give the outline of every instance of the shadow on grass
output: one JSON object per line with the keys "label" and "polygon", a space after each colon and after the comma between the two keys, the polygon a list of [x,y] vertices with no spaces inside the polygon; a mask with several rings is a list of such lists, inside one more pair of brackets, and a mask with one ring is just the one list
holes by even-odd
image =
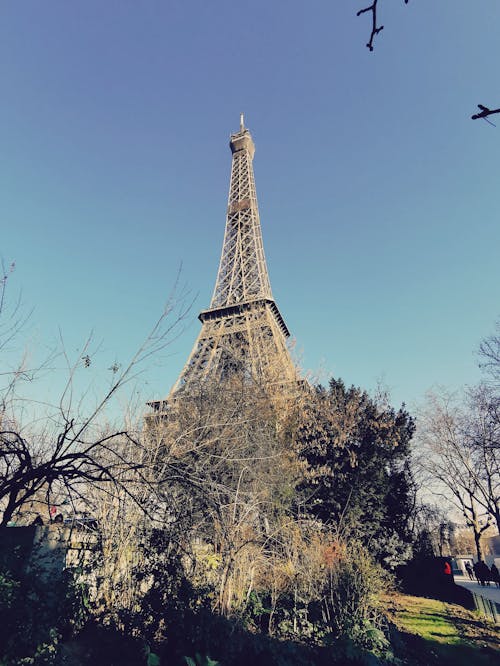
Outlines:
{"label": "shadow on grass", "polygon": [[497,666],[499,662],[499,652],[488,646],[471,646],[460,640],[453,644],[443,642],[399,631],[399,643],[397,651],[398,655],[416,666],[431,666],[435,664],[441,666]]}

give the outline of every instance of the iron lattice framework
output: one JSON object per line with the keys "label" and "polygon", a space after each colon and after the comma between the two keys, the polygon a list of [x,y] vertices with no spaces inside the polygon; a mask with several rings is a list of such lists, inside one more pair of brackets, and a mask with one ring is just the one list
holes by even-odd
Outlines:
{"label": "iron lattice framework", "polygon": [[209,309],[202,311],[199,316],[202,328],[188,360],[170,395],[207,379],[219,381],[234,372],[241,372],[261,385],[290,383],[298,379],[286,342],[289,332],[273,298],[265,259],[253,171],[254,144],[249,130],[244,127],[242,115],[239,132],[230,136],[232,165],[224,241],[216,283]]}

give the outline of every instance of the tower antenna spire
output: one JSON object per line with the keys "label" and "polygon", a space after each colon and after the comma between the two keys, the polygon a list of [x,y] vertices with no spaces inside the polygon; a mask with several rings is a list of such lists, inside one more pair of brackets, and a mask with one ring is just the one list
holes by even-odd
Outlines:
{"label": "tower antenna spire", "polygon": [[244,112],[240,113],[240,130],[241,132],[244,131],[245,128],[244,123]]}

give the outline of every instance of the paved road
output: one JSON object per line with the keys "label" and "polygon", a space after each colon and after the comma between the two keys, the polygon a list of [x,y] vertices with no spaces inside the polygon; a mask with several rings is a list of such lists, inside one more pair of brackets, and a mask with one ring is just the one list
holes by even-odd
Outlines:
{"label": "paved road", "polygon": [[486,585],[483,587],[475,581],[472,581],[467,577],[455,575],[454,577],[455,583],[471,591],[495,602],[500,605],[500,588],[497,588],[495,584],[490,582],[490,586]]}

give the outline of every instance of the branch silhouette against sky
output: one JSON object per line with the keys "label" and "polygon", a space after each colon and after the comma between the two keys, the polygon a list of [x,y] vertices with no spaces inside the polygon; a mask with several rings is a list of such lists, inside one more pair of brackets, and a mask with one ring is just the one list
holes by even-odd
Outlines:
{"label": "branch silhouette against sky", "polygon": [[[369,50],[372,51],[374,50],[373,43],[374,37],[384,29],[384,25],[377,25],[377,8],[378,0],[373,0],[372,4],[358,11],[356,15],[359,16],[370,11],[372,15],[372,28],[369,41],[366,45]],[[407,5],[409,0],[404,0]]]}
{"label": "branch silhouette against sky", "polygon": [[[372,17],[372,27],[369,40],[366,45],[372,53],[374,49],[373,42],[375,37],[384,29],[384,25],[377,25],[377,10],[378,0],[373,0],[373,2],[368,6],[358,11],[356,15],[357,16],[370,12]],[[477,104],[481,112],[471,116],[472,120],[483,119],[490,124],[495,126],[492,122],[488,120],[488,116],[498,113],[500,113],[500,108],[492,110],[481,104]],[[404,0],[404,4],[408,4],[409,0]]]}

